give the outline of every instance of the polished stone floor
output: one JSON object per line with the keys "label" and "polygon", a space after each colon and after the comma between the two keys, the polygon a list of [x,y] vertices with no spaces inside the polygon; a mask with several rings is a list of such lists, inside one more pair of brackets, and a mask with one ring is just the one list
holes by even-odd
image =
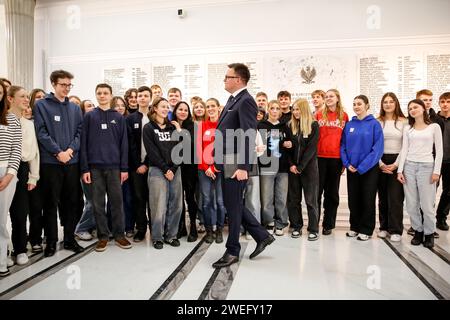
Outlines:
{"label": "polished stone floor", "polygon": [[106,251],[101,253],[93,251],[95,242],[79,242],[87,249],[79,255],[60,248],[55,256],[46,259],[40,254],[31,255],[29,265],[11,267],[11,275],[0,280],[0,299],[122,299],[145,299],[207,300],[224,299],[238,300],[363,299],[418,299],[429,300],[450,298],[450,232],[439,231],[440,235],[433,250],[409,245],[411,237],[405,231],[401,243],[393,243],[373,236],[369,241],[363,242],[345,236],[347,226],[341,225],[329,236],[322,236],[316,241],[308,241],[305,228],[302,237],[293,239],[285,228],[285,235],[276,237],[276,241],[254,260],[249,260],[249,254],[254,250],[256,243],[241,236],[242,247],[240,261],[228,268],[216,270],[210,266],[224,253],[224,244],[208,244],[203,241],[188,243],[184,237],[181,241],[181,246],[176,248],[166,245],[162,251],[152,248],[148,233],[146,241],[133,244],[133,249],[123,250],[110,242]]}

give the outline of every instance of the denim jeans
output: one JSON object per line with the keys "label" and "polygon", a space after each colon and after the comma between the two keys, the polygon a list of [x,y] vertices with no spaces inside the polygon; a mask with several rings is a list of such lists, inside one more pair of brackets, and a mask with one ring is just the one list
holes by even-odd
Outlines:
{"label": "denim jeans", "polygon": [[262,217],[262,221],[263,225],[267,225],[275,220],[275,224],[276,228],[285,228],[288,224],[287,198],[288,188],[288,173],[278,173],[274,175],[260,175],[260,189],[261,195]]}
{"label": "denim jeans", "polygon": [[205,226],[211,226],[216,225],[220,228],[223,228],[225,218],[226,210],[224,205],[222,189],[222,175],[216,175],[216,179],[213,180],[207,176],[203,170],[198,170],[199,176],[199,181],[203,207],[202,209],[203,217],[204,215]]}
{"label": "denim jeans", "polygon": [[181,171],[179,167],[175,173],[172,181],[167,180],[161,170],[157,167],[150,166],[148,173],[149,197],[151,216],[151,233],[152,241],[162,241],[163,239],[168,241],[176,238],[182,211],[182,190]]}
{"label": "denim jeans", "polygon": [[245,205],[249,211],[253,214],[259,223],[261,223],[261,210],[260,187],[260,181],[259,176],[250,176],[247,183],[245,194]]}
{"label": "denim jeans", "polygon": [[80,220],[76,226],[75,233],[90,232],[91,230],[96,228],[96,223],[93,211],[92,202],[92,184],[87,184],[82,181],[82,189],[85,197],[85,201],[83,213]]}
{"label": "denim jeans", "polygon": [[[430,184],[434,167],[434,163],[423,163],[408,161],[406,161],[403,172],[406,182],[404,187],[406,202],[406,210],[410,217],[412,228],[417,231],[422,232],[426,235],[434,234],[435,230],[435,226],[436,222],[434,205],[436,197],[436,183]],[[423,223],[421,214],[419,209],[422,209],[423,215]]]}

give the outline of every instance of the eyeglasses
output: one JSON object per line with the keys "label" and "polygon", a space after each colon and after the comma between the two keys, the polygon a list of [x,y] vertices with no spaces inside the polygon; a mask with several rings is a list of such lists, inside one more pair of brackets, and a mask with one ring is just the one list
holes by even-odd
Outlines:
{"label": "eyeglasses", "polygon": [[224,79],[224,81],[229,80],[227,79],[240,78],[239,76],[228,76],[226,75]]}
{"label": "eyeglasses", "polygon": [[58,83],[56,84],[64,87],[68,89],[71,89],[75,86],[72,84]]}

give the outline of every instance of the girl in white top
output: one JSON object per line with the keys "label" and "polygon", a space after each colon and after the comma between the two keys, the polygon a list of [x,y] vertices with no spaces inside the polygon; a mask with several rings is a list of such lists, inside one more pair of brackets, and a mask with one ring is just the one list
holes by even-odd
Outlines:
{"label": "girl in white top", "polygon": [[35,188],[39,177],[39,151],[33,122],[23,117],[23,114],[29,106],[29,101],[28,94],[23,87],[16,86],[10,86],[7,97],[9,108],[9,112],[14,114],[20,121],[22,133],[22,156],[17,176],[18,180],[12,203],[10,209],[10,214],[12,225],[12,241],[17,264],[22,265],[28,263],[27,248],[27,216],[30,211],[30,191]]}
{"label": "girl in white top", "polygon": [[381,100],[380,116],[376,119],[382,124],[384,140],[384,150],[383,155],[379,162],[378,201],[380,228],[378,235],[379,238],[386,238],[390,233],[390,240],[395,242],[400,241],[403,230],[403,212],[404,192],[402,184],[397,179],[397,169],[399,164],[400,156],[399,156],[402,146],[403,130],[407,122],[400,107],[399,101],[394,93],[390,92],[384,94]]}
{"label": "girl in white top", "polygon": [[[442,134],[438,124],[432,123],[426,110],[425,105],[421,100],[416,99],[409,102],[408,107],[409,118],[408,118],[409,126],[404,127],[403,142],[400,158],[398,172],[398,179],[404,186],[406,201],[407,211],[410,216],[412,227],[415,231],[415,235],[411,241],[411,245],[420,245],[423,241],[424,247],[431,248],[434,246],[434,235],[436,221],[434,209],[434,205],[436,196],[436,183],[439,179],[443,155]],[[433,143],[435,146],[435,157],[433,157]],[[423,222],[420,210],[421,208],[423,212]]]}

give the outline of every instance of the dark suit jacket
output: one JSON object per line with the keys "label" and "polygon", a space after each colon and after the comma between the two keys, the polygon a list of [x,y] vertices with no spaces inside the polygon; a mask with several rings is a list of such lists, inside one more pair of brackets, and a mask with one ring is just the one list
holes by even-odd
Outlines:
{"label": "dark suit jacket", "polygon": [[[255,144],[257,124],[256,116],[258,108],[254,99],[246,89],[241,92],[225,106],[218,121],[218,125],[216,130],[216,136],[214,147],[216,151],[215,154],[217,157],[217,150],[222,149],[223,155],[228,155],[233,154],[237,155],[238,164],[237,169],[249,171],[256,155],[255,150]],[[222,141],[217,136],[219,130],[223,138],[223,144],[220,145]],[[231,129],[234,136],[227,136],[227,130]],[[235,131],[241,129],[244,131]]]}

